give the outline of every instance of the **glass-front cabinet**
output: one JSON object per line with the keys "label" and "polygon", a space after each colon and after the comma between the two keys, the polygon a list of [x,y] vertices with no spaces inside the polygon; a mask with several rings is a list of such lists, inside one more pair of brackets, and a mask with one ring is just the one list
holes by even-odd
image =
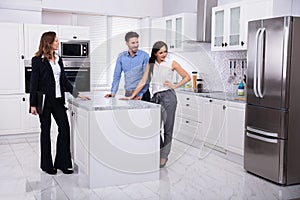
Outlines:
{"label": "glass-front cabinet", "polygon": [[212,13],[212,40],[212,50],[220,50],[245,49],[244,45],[245,43],[241,37],[241,32],[243,27],[241,27],[241,15],[242,9],[241,5],[235,4],[229,4],[231,5],[226,5],[213,8]]}
{"label": "glass-front cabinet", "polygon": [[272,16],[272,6],[273,8],[272,0],[253,0],[251,1],[241,1],[234,3],[230,4],[226,4],[216,7],[212,8],[212,32],[211,51],[237,50],[247,50],[247,41],[248,21],[258,19],[264,18]]}
{"label": "glass-front cabinet", "polygon": [[234,8],[230,8],[230,22],[229,39],[229,45],[231,46],[235,46],[241,44],[242,47],[243,45],[244,44],[240,42],[243,42],[239,40],[241,39],[240,36],[240,12],[241,8],[239,7],[232,7]]}
{"label": "glass-front cabinet", "polygon": [[215,12],[215,26],[214,39],[214,47],[221,47],[223,43],[224,39],[224,10],[220,10]]}
{"label": "glass-front cabinet", "polygon": [[165,40],[168,46],[170,51],[174,51],[182,49],[183,45],[183,42],[187,40],[196,40],[196,21],[197,23],[196,13],[180,13],[182,14],[173,15],[164,17],[165,27],[165,36],[166,36]]}

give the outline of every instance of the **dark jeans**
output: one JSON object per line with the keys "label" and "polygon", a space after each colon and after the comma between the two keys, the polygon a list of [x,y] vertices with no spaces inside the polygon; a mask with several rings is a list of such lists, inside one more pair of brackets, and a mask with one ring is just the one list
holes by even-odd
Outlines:
{"label": "dark jeans", "polygon": [[[143,95],[141,100],[145,101],[150,102],[151,97],[149,89],[143,94]],[[130,97],[132,95],[133,91],[134,90],[130,91],[126,90],[125,92],[125,96],[128,97]]]}
{"label": "dark jeans", "polygon": [[141,100],[145,101],[150,102],[151,97],[149,89],[143,94],[143,95]]}
{"label": "dark jeans", "polygon": [[172,143],[173,131],[175,118],[175,114],[177,105],[177,99],[175,91],[173,89],[169,89],[169,90],[161,92],[155,93],[151,100],[151,102],[153,102],[161,105],[161,120],[163,121],[164,125],[164,139],[161,138],[163,137],[160,137],[160,157],[163,158],[168,158],[168,156],[170,152]]}
{"label": "dark jeans", "polygon": [[[70,149],[70,129],[67,115],[66,110],[64,103],[61,98],[57,98],[53,104],[45,106],[44,109],[43,114],[39,115],[41,126],[40,144],[41,150],[41,164],[40,166],[42,170],[49,170],[55,168],[65,169],[68,168],[72,168],[71,154]],[[58,132],[56,148],[56,153],[54,165],[53,166],[51,151],[51,139],[50,135],[51,121],[51,114],[52,114],[58,126]]]}

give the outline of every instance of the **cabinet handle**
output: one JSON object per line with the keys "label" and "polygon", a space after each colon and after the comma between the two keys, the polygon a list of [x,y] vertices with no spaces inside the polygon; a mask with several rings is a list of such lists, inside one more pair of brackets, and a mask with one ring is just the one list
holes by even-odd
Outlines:
{"label": "cabinet handle", "polygon": [[71,115],[72,116],[76,115],[75,114],[72,110]]}
{"label": "cabinet handle", "polygon": [[190,104],[186,104],[187,108],[189,105]]}
{"label": "cabinet handle", "polygon": [[186,98],[186,100],[190,100],[190,98]]}
{"label": "cabinet handle", "polygon": [[186,121],[186,123],[189,123],[189,121]]}
{"label": "cabinet handle", "polygon": [[170,45],[170,48],[174,48],[174,45]]}
{"label": "cabinet handle", "polygon": [[225,46],[223,42],[221,45],[223,48]]}
{"label": "cabinet handle", "polygon": [[26,100],[24,96],[22,99],[23,102],[26,102],[24,101]]}
{"label": "cabinet handle", "polygon": [[77,36],[73,36],[73,39],[77,39]]}
{"label": "cabinet handle", "polygon": [[225,104],[224,106],[223,104],[223,110],[227,109],[226,108]]}
{"label": "cabinet handle", "polygon": [[241,42],[241,46],[244,46],[245,43],[242,41]]}
{"label": "cabinet handle", "polygon": [[210,99],[209,98],[209,102],[212,102],[214,100]]}
{"label": "cabinet handle", "polygon": [[25,58],[24,55],[21,55],[21,59],[24,59]]}
{"label": "cabinet handle", "polygon": [[225,42],[224,45],[226,48],[228,44]]}

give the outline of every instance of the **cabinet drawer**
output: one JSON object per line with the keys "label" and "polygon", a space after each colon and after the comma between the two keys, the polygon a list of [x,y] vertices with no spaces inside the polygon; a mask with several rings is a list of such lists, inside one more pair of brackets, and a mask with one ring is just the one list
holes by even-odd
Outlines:
{"label": "cabinet drawer", "polygon": [[177,116],[179,116],[183,118],[187,118],[194,121],[201,122],[202,122],[203,116],[202,118],[203,112],[203,102],[202,98],[192,95],[188,95],[179,93],[177,100],[178,100],[177,109]]}
{"label": "cabinet drawer", "polygon": [[192,145],[196,143],[200,143],[200,142],[202,139],[202,124],[185,118],[177,117],[176,117],[175,121],[174,134],[174,138],[187,144]]}

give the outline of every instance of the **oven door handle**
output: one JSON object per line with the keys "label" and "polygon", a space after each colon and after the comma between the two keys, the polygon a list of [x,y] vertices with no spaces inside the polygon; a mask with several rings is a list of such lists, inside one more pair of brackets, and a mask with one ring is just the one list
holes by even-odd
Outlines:
{"label": "oven door handle", "polygon": [[69,71],[73,72],[71,71],[76,72],[83,71],[81,72],[86,72],[90,71],[87,69],[66,69],[63,71],[66,71],[71,72]]}

